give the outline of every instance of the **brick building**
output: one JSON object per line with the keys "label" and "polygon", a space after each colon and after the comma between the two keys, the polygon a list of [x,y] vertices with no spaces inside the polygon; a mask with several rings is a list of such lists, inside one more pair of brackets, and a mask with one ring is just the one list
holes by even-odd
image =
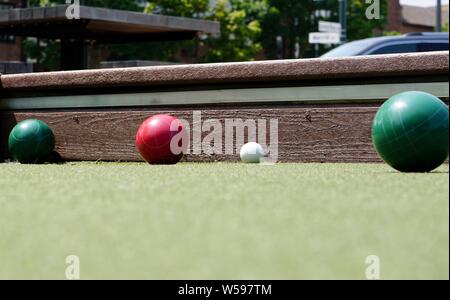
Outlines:
{"label": "brick building", "polygon": [[[416,32],[429,32],[434,31],[436,20],[436,7],[421,7],[401,5],[399,0],[390,0],[388,10],[388,22],[386,27],[386,31],[397,31],[401,33]],[[449,22],[449,6],[445,4],[442,8],[442,23],[443,25]]]}
{"label": "brick building", "polygon": [[[21,40],[22,39],[6,35],[0,35],[0,61],[18,61],[22,59],[22,53]],[[0,9],[10,9],[16,7],[22,7],[26,6],[26,1],[22,0],[0,0]]]}

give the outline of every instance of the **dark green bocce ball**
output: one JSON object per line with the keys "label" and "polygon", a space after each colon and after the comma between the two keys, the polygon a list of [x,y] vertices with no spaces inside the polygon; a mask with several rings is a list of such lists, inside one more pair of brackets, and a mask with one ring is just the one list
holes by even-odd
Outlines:
{"label": "dark green bocce ball", "polygon": [[42,163],[48,158],[53,151],[55,146],[55,138],[53,133],[47,124],[39,120],[33,119],[28,119],[17,124],[10,133],[8,143],[10,151],[15,159],[21,163],[29,164],[34,163]]}
{"label": "dark green bocce ball", "polygon": [[384,161],[397,170],[404,172],[429,172],[435,169],[445,162],[449,154],[449,110],[445,103],[438,98],[428,93],[411,91],[398,94],[392,97],[384,103],[376,115],[372,129],[372,137],[373,143],[378,153]]}

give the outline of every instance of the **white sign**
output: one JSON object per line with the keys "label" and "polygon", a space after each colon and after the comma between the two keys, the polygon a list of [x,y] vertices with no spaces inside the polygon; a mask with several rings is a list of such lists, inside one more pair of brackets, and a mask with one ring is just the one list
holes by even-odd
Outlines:
{"label": "white sign", "polygon": [[310,33],[309,36],[309,43],[312,44],[339,44],[341,41],[341,35],[338,33],[320,32],[316,32],[314,33]]}
{"label": "white sign", "polygon": [[322,32],[326,32],[341,33],[342,29],[342,27],[340,23],[333,22],[319,21],[319,31]]}

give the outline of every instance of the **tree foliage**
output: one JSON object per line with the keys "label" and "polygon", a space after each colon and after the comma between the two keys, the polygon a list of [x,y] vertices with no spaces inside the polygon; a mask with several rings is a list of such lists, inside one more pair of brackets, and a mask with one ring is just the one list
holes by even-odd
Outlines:
{"label": "tree foliage", "polygon": [[[88,6],[109,8],[113,9],[117,9],[133,11],[142,11],[142,3],[146,1],[134,0],[79,0],[80,4]],[[29,6],[39,6],[43,7],[46,6],[50,6],[60,4],[58,5],[66,4],[66,0],[29,0]],[[72,1],[73,4],[73,0]]]}
{"label": "tree foliage", "polygon": [[269,7],[267,1],[263,0],[246,1],[232,0],[219,0],[212,10],[210,19],[221,23],[221,36],[209,36],[204,42],[208,49],[207,55],[202,59],[205,61],[233,61],[254,60],[258,54],[262,51],[262,45],[260,42],[260,37],[262,33],[261,24],[261,20],[268,12]]}
{"label": "tree foliage", "polygon": [[145,10],[146,13],[157,13],[165,15],[185,17],[190,17],[199,18],[206,15],[209,9],[209,0],[153,0],[151,1],[147,1],[147,4]]}
{"label": "tree foliage", "polygon": [[[269,4],[276,10],[279,11],[281,22],[276,22],[264,27],[270,29],[270,32],[264,31],[263,45],[266,53],[269,58],[275,58],[273,55],[273,42],[278,35],[282,40],[282,52],[284,58],[294,58],[298,46],[300,57],[308,56],[312,55],[312,50],[313,46],[308,43],[308,36],[310,32],[314,32],[318,30],[318,21],[321,20],[339,22],[339,1],[335,0],[308,1],[288,0],[269,0]],[[381,0],[380,20],[368,20],[366,16],[366,11],[370,5],[364,0],[347,1],[348,40],[355,40],[373,36],[374,32],[382,32],[387,19],[387,9],[388,5],[387,0]]]}
{"label": "tree foliage", "polygon": [[[202,62],[233,61],[244,61],[257,59],[263,57],[270,59],[281,58],[307,57],[313,55],[313,46],[308,43],[308,34],[317,30],[319,20],[338,21],[339,1],[335,0],[306,1],[292,0],[219,0],[213,1],[205,0],[86,0],[81,2],[86,5],[158,14],[211,20],[221,22],[221,36],[207,36],[201,35],[192,41],[174,42],[153,42],[117,45],[100,45],[95,47],[107,53],[109,60],[135,59],[176,61],[180,57],[180,53],[192,57],[193,61]],[[387,16],[387,0],[381,0],[381,18],[377,20],[367,20],[366,11],[369,5],[365,0],[353,0],[348,2],[348,40],[354,40],[369,37],[376,33],[382,35]],[[58,45],[53,42],[46,42],[48,47],[36,51],[36,46],[27,40],[26,45],[26,52],[31,57],[39,57],[41,62],[45,64],[54,64]],[[56,4],[64,4],[66,0],[31,0],[30,4],[43,6]]]}

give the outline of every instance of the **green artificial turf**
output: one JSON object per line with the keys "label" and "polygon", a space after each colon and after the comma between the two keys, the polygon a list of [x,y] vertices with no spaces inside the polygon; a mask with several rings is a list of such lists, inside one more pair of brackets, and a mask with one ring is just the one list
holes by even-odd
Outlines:
{"label": "green artificial turf", "polygon": [[111,163],[68,163],[63,165],[34,165],[0,164],[0,278],[65,279],[65,257],[74,253],[81,258],[81,279],[365,279],[365,260],[368,255],[377,255],[381,259],[381,279],[449,279],[449,169],[447,165],[430,174],[400,174],[381,164],[282,164],[270,166],[235,164],[179,164],[175,166],[150,166],[145,164]]}

